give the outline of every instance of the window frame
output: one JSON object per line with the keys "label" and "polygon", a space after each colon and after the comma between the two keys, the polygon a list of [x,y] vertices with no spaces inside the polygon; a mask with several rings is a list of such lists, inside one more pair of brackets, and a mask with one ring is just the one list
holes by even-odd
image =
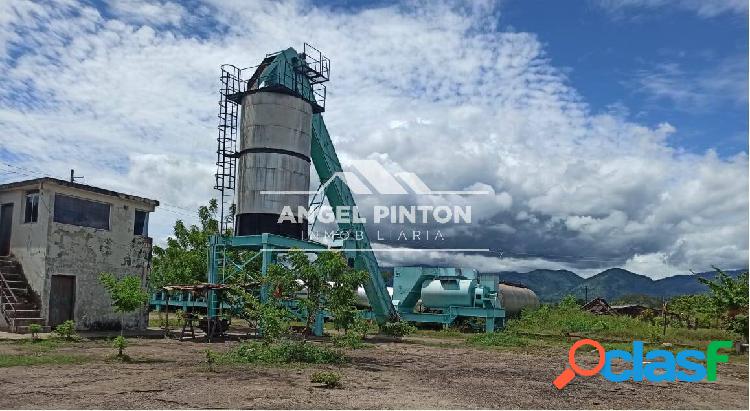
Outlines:
{"label": "window frame", "polygon": [[[33,190],[28,190],[24,192],[23,213],[23,224],[36,224],[39,220],[39,205],[41,201],[41,192],[37,188]],[[33,195],[36,199],[36,214],[32,220],[28,221],[27,220],[28,199]]]}
{"label": "window frame", "polygon": [[[66,194],[65,193],[55,192],[55,197],[54,208],[52,211],[52,220],[54,223],[88,228],[96,230],[108,231],[112,231],[112,212],[113,204],[103,201],[95,200],[78,196]],[[58,205],[58,196],[62,197],[66,197],[82,201],[101,204],[108,206],[107,219],[107,228],[95,227],[91,226],[58,221],[56,218],[56,214]]]}
{"label": "window frame", "polygon": [[[133,235],[136,236],[148,237],[148,229],[149,217],[150,211],[135,208],[134,211]],[[138,213],[143,213],[145,216],[143,221],[142,230],[140,234],[135,231],[137,221],[137,217]]]}

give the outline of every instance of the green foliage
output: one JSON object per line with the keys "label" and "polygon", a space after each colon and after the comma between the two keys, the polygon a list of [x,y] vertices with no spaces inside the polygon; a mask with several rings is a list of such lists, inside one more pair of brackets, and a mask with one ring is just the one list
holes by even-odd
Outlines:
{"label": "green foliage", "polygon": [[713,304],[722,315],[725,328],[736,332],[744,337],[747,342],[748,336],[748,273],[741,274],[737,279],[733,279],[727,275],[720,269],[714,267],[718,275],[716,280],[712,281],[699,277],[699,281],[709,287]]}
{"label": "green foliage", "polygon": [[64,364],[79,364],[88,360],[86,357],[74,355],[62,354],[52,354],[48,353],[40,354],[24,354],[20,355],[12,354],[4,354],[0,353],[0,368],[16,366],[29,366],[51,364],[61,365]]}
{"label": "green foliage", "polygon": [[206,357],[206,362],[210,371],[215,371],[215,365],[219,357],[219,355],[215,352],[210,349],[206,349],[205,351]]}
{"label": "green foliage", "polygon": [[618,340],[625,341],[640,340],[654,342],[665,341],[695,346],[704,346],[709,340],[733,339],[733,335],[723,330],[712,329],[692,330],[679,326],[679,323],[669,323],[665,337],[663,333],[663,326],[661,317],[655,318],[654,323],[626,316],[610,315],[597,315],[582,310],[578,307],[568,307],[544,305],[534,310],[525,310],[520,318],[508,321],[506,328],[502,333],[508,333],[520,336],[530,335],[559,336],[564,337],[570,334],[605,340]]}
{"label": "green foliage", "polygon": [[612,305],[627,305],[634,304],[641,305],[653,309],[660,309],[662,305],[661,298],[643,294],[628,294],[620,297],[616,299],[611,302]]}
{"label": "green foliage", "polygon": [[356,304],[356,295],[354,290],[366,280],[368,274],[364,271],[356,270],[348,266],[345,257],[340,252],[328,251],[319,253],[313,261],[301,250],[294,250],[283,259],[282,266],[289,266],[289,274],[291,278],[299,280],[298,291],[305,289],[307,293],[307,298],[297,299],[306,315],[305,331],[308,336],[311,332],[313,323],[316,317],[321,311],[326,310],[333,318],[334,326],[338,329],[348,330],[357,320]]}
{"label": "green foliage", "polygon": [[355,349],[360,348],[364,345],[363,341],[370,327],[370,323],[368,321],[361,318],[356,318],[349,327],[342,335],[332,337],[333,344],[340,347],[345,347]]}
{"label": "green foliage", "polygon": [[336,388],[341,387],[341,378],[340,374],[334,372],[324,371],[320,371],[312,374],[310,379],[311,383],[319,384],[323,384],[325,388]]}
{"label": "green foliage", "polygon": [[679,321],[682,326],[696,328],[700,326],[710,327],[711,321],[717,317],[717,308],[713,300],[709,295],[700,294],[698,295],[685,295],[675,297],[668,301],[667,305],[667,309],[670,314],[674,314],[673,321]]}
{"label": "green foliage", "polygon": [[[290,324],[296,315],[302,317],[305,327],[305,336],[310,335],[316,316],[324,311],[331,316],[335,327],[345,331],[348,341],[344,345],[355,346],[353,339],[362,331],[357,322],[358,318],[355,304],[356,298],[355,289],[366,280],[367,272],[350,269],[341,253],[332,251],[320,252],[312,262],[309,255],[300,250],[292,250],[291,252],[278,258],[277,263],[269,266],[265,277],[256,271],[233,278],[228,300],[233,305],[239,305],[243,307],[236,315],[259,327],[266,343],[271,343],[290,333]],[[265,288],[267,297],[263,302],[256,290]]]}
{"label": "green foliage", "polygon": [[38,338],[38,332],[39,334],[42,330],[42,326],[39,324],[33,323],[29,325],[29,330],[32,336],[32,339],[35,340]]}
{"label": "green foliage", "polygon": [[99,278],[101,283],[105,288],[109,294],[112,301],[112,305],[117,313],[125,313],[134,311],[143,306],[148,300],[148,293],[141,288],[141,281],[137,276],[128,275],[119,280],[114,275],[106,273],[102,273]]}
{"label": "green foliage", "polygon": [[67,340],[72,340],[77,338],[77,335],[75,331],[75,324],[73,320],[68,320],[60,324],[56,328],[55,326],[54,332],[59,336]]}
{"label": "green foliage", "polygon": [[400,321],[396,322],[386,322],[382,324],[379,324],[379,329],[380,333],[390,336],[399,337],[399,338],[416,332],[416,327],[405,321]]}
{"label": "green foliage", "polygon": [[116,337],[115,337],[112,344],[114,348],[118,349],[118,353],[117,355],[119,358],[123,358],[123,354],[124,350],[128,345],[128,343],[126,339],[121,335]]}
{"label": "green foliage", "polygon": [[[154,290],[170,284],[181,284],[185,285],[206,282],[208,245],[210,236],[219,232],[218,212],[219,206],[216,200],[212,199],[207,206],[201,206],[198,211],[199,225],[186,226],[181,220],[177,220],[173,229],[174,234],[167,239],[166,247],[153,246],[153,266],[150,278],[150,284]],[[230,211],[228,218],[233,218]]]}
{"label": "green foliage", "polygon": [[223,363],[247,363],[270,364],[305,363],[312,364],[338,364],[346,362],[347,358],[340,351],[318,344],[307,342],[284,340],[268,344],[256,342],[247,342],[219,357],[219,361]]}
{"label": "green foliage", "polygon": [[562,298],[558,305],[563,308],[576,308],[580,306],[575,296],[571,294],[569,294]]}

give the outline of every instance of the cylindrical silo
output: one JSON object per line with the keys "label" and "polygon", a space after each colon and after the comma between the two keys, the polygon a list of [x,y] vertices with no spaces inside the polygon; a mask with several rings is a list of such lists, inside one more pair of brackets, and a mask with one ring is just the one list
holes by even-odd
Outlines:
{"label": "cylindrical silo", "polygon": [[[272,233],[301,239],[307,237],[307,221],[298,217],[298,207],[307,208],[309,197],[305,192],[309,190],[312,117],[312,108],[309,102],[295,96],[272,92],[257,92],[244,96],[242,103],[242,112],[240,126],[240,142],[236,192],[237,200],[236,235],[248,235],[264,233]],[[279,223],[279,217],[287,205],[295,216],[295,222],[286,221]]]}

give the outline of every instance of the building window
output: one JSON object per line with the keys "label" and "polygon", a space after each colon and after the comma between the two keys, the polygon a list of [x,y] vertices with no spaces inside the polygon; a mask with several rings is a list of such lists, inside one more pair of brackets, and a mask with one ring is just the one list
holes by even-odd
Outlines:
{"label": "building window", "polygon": [[24,223],[34,223],[38,221],[39,192],[38,190],[34,190],[26,192],[25,201]]}
{"label": "building window", "polygon": [[148,217],[149,213],[146,211],[139,210],[135,210],[134,235],[148,236]]}
{"label": "building window", "polygon": [[110,204],[87,200],[82,199],[59,194],[55,194],[55,200],[53,218],[55,222],[61,223],[107,230],[110,230]]}

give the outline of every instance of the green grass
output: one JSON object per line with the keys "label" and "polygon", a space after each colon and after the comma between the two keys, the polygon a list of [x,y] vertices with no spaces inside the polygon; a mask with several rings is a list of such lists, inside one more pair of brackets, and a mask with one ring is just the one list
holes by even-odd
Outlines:
{"label": "green grass", "polygon": [[606,345],[617,346],[637,340],[644,341],[655,346],[665,343],[670,343],[676,346],[704,349],[711,340],[736,340],[738,336],[729,331],[718,329],[699,329],[695,330],[668,326],[665,334],[662,326],[627,316],[597,315],[584,311],[577,307],[553,306],[544,305],[538,309],[525,312],[519,319],[510,320],[503,331],[492,334],[478,334],[468,337],[468,342],[473,345],[486,346],[512,347],[542,345],[569,344],[569,336],[594,338]]}
{"label": "green grass", "polygon": [[18,355],[12,354],[0,354],[0,368],[18,366],[30,366],[50,364],[78,364],[88,361],[87,357],[75,355],[44,353],[46,354],[22,354]]}
{"label": "green grass", "polygon": [[289,364],[293,363],[316,364],[339,364],[348,361],[347,357],[339,350],[331,348],[325,345],[309,342],[283,341],[275,343],[267,344],[259,342],[245,342],[238,347],[224,354],[217,354],[215,360],[216,364]]}

